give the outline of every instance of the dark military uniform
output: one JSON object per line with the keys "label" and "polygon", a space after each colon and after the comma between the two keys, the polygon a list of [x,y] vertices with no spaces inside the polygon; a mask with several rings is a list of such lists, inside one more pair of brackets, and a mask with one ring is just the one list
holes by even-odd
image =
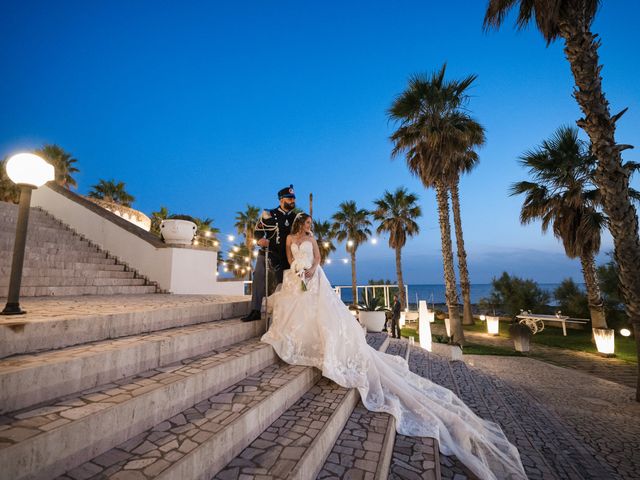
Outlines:
{"label": "dark military uniform", "polygon": [[[270,267],[274,270],[278,284],[282,282],[284,270],[289,269],[289,264],[286,253],[286,239],[289,234],[296,215],[293,210],[288,212],[278,208],[263,212],[261,221],[256,229],[255,234],[255,239],[266,238],[269,240],[269,257]],[[261,248],[259,254],[260,257],[265,255],[265,248]]]}
{"label": "dark military uniform", "polygon": [[[269,240],[269,285],[273,277],[276,284],[282,283],[284,270],[288,269],[289,265],[286,253],[286,239],[290,232],[295,216],[293,209],[288,212],[280,207],[263,211],[255,230],[255,240],[265,239]],[[265,260],[266,248],[260,248],[253,275],[251,307],[251,313],[242,319],[245,321],[257,320],[260,316],[263,298],[267,295],[272,293],[272,288],[267,292]],[[284,188],[278,192],[278,197],[282,202],[283,198],[295,199],[293,185]]]}

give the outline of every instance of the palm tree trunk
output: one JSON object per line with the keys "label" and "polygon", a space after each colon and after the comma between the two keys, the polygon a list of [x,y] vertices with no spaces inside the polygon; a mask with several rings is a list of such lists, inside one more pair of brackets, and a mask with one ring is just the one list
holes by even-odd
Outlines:
{"label": "palm tree trunk", "polygon": [[456,282],[453,257],[449,216],[448,193],[446,186],[439,181],[436,185],[436,193],[438,208],[441,237],[443,261],[445,285],[445,294],[452,334],[452,341],[462,345],[464,344],[464,335],[459,316],[458,305],[458,297],[456,287]]}
{"label": "palm tree trunk", "polygon": [[470,282],[467,264],[467,257],[464,242],[461,220],[460,206],[458,184],[457,180],[450,186],[454,222],[457,248],[458,263],[460,276],[460,280],[463,299],[463,325],[473,325],[474,322],[470,297]]}
{"label": "palm tree trunk", "polygon": [[[598,160],[595,181],[602,194],[603,209],[609,220],[609,226],[614,242],[614,255],[619,267],[619,279],[625,303],[626,312],[637,333],[640,329],[640,239],[638,233],[638,215],[629,198],[629,171],[622,167],[621,151],[627,147],[615,143],[615,124],[624,111],[612,117],[609,110],[609,104],[602,90],[598,52],[600,41],[590,32],[590,28],[580,12],[575,10],[575,21],[560,24],[560,33],[565,41],[564,52],[570,64],[576,85],[574,95],[584,115],[577,123],[589,136],[594,154]],[[640,369],[637,382],[636,400],[640,402]],[[637,353],[640,364],[640,348]]]}
{"label": "palm tree trunk", "polygon": [[351,261],[352,284],[352,304],[355,305],[357,304],[357,291],[356,268],[356,255],[355,248],[352,248],[351,253],[350,251]]}
{"label": "palm tree trunk", "polygon": [[405,291],[402,272],[401,257],[401,247],[395,247],[396,259],[396,267],[397,277],[399,292],[399,297],[401,308],[406,308],[407,304],[407,300],[405,297]]}
{"label": "palm tree trunk", "polygon": [[598,282],[595,261],[593,254],[587,254],[580,257],[583,275],[587,291],[587,295],[591,319],[593,328],[607,328],[604,305]]}

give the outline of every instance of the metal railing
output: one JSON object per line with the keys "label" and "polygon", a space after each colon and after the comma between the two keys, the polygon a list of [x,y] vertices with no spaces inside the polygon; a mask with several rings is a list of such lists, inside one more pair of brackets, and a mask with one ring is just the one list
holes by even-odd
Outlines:
{"label": "metal railing", "polygon": [[[376,292],[382,291],[385,308],[391,308],[392,295],[390,293],[390,289],[400,290],[398,285],[384,285],[356,285],[356,297],[354,303],[358,303],[361,295],[365,302],[368,302],[369,296],[376,297]],[[349,292],[352,288],[352,285],[340,285],[334,286],[334,290],[341,299],[342,297],[342,289],[347,289]],[[404,285],[405,293],[405,297],[408,302],[409,287],[408,285]],[[362,295],[359,294],[360,290],[362,290]]]}

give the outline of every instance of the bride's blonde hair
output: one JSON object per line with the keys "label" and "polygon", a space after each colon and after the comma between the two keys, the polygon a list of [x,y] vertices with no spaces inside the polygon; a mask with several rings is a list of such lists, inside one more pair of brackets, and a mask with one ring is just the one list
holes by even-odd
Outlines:
{"label": "bride's blonde hair", "polygon": [[308,218],[311,218],[311,216],[305,213],[300,212],[302,213],[298,213],[294,219],[291,230],[291,234],[293,235],[297,234],[301,231],[304,224]]}

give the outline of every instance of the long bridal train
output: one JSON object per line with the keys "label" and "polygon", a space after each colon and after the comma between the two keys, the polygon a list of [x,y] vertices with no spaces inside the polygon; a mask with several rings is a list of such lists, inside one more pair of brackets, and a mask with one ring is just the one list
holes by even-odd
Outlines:
{"label": "long bridal train", "polygon": [[[527,479],[518,451],[508,440],[497,424],[479,418],[451,391],[409,371],[407,363],[399,357],[381,353],[368,346],[360,326],[333,290],[322,269],[318,267],[316,273],[307,283],[307,290],[303,291],[300,278],[291,269],[285,272],[282,289],[270,297],[273,307],[273,323],[261,340],[270,344],[286,363],[317,367],[324,376],[347,388],[358,388],[364,406],[371,411],[386,412],[395,417],[398,433],[410,436],[420,436],[436,438],[443,454],[455,456],[481,479]],[[294,243],[291,248],[294,259],[302,264],[311,264],[313,249],[310,241],[303,241],[300,246]]]}

